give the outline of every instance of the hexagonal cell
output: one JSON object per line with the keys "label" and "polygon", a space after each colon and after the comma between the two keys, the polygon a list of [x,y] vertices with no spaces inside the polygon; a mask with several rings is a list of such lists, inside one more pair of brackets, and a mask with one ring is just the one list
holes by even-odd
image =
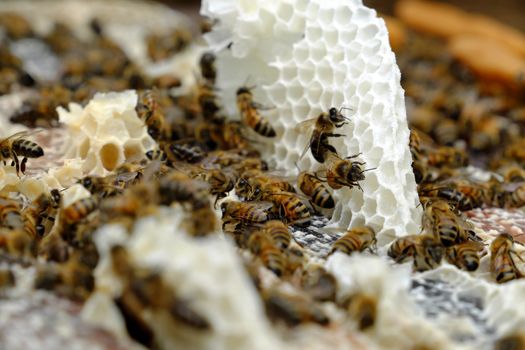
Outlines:
{"label": "hexagonal cell", "polygon": [[[338,89],[334,89],[333,94],[332,92],[331,106],[333,106],[339,109],[341,109],[342,114],[346,117],[349,118],[355,114],[355,109],[351,106],[347,106],[343,103],[345,102],[344,96],[342,92],[337,90]],[[334,84],[336,88],[340,85],[338,84]],[[336,71],[335,73],[334,71],[334,78],[337,74]]]}
{"label": "hexagonal cell", "polygon": [[301,11],[305,11],[307,9],[307,5],[308,5],[310,1],[308,0],[297,0],[295,3],[295,10],[301,12]]}
{"label": "hexagonal cell", "polygon": [[395,211],[397,206],[397,201],[392,191],[388,189],[384,189],[379,193],[378,202],[378,210],[381,215],[388,216],[392,215]]}
{"label": "hexagonal cell", "polygon": [[302,85],[307,85],[311,82],[314,77],[315,73],[315,70],[312,64],[304,65],[298,68],[298,78]]}
{"label": "hexagonal cell", "polygon": [[315,2],[309,2],[306,12],[307,16],[312,18],[316,18],[319,11],[319,4]]}
{"label": "hexagonal cell", "polygon": [[379,147],[373,147],[367,154],[368,159],[375,164],[377,164],[380,162],[383,155],[383,150]]}
{"label": "hexagonal cell", "polygon": [[309,102],[313,105],[319,104],[318,103],[319,99],[323,91],[323,88],[319,82],[315,81],[311,83],[311,84],[306,92],[306,96]]}
{"label": "hexagonal cell", "polygon": [[335,11],[334,18],[335,24],[339,27],[345,28],[349,25],[352,18],[352,13],[350,9],[345,7],[343,7],[338,9]]}
{"label": "hexagonal cell", "polygon": [[314,63],[314,67],[316,67],[316,64],[325,58],[327,54],[327,51],[326,46],[322,43],[319,44],[310,48],[310,58]]}
{"label": "hexagonal cell", "polygon": [[379,31],[378,25],[374,24],[370,24],[358,29],[358,36],[362,39],[360,40],[366,41],[371,40],[376,37]]}
{"label": "hexagonal cell", "polygon": [[322,61],[316,68],[316,76],[319,80],[320,81],[326,82],[327,85],[331,83],[334,79],[334,73],[333,69],[329,63],[325,61]]}
{"label": "hexagonal cell", "polygon": [[311,44],[316,42],[321,38],[322,34],[322,30],[320,27],[314,26],[308,26],[310,27],[306,28],[305,35],[305,40],[309,43]]}
{"label": "hexagonal cell", "polygon": [[358,108],[360,115],[364,115],[369,113],[372,107],[372,103],[368,102],[367,99],[365,99],[363,98],[360,103]]}
{"label": "hexagonal cell", "polygon": [[364,226],[366,225],[366,221],[362,214],[358,214],[356,215],[355,215],[352,221],[351,227],[357,227]]}
{"label": "hexagonal cell", "polygon": [[297,75],[298,71],[297,67],[292,65],[291,66],[287,66],[282,68],[280,72],[280,79],[287,81],[293,80]]}
{"label": "hexagonal cell", "polygon": [[370,170],[372,171],[367,172],[365,176],[365,180],[361,183],[361,185],[363,189],[367,194],[371,194],[378,190],[379,186],[379,184],[376,173],[374,170]]}
{"label": "hexagonal cell", "polygon": [[124,156],[127,161],[138,161],[142,159],[144,159],[144,152],[142,144],[136,140],[130,140],[124,144]]}
{"label": "hexagonal cell", "polygon": [[121,151],[120,147],[116,144],[112,143],[105,143],[100,150],[99,155],[103,166],[106,170],[110,171],[115,169],[121,159]]}
{"label": "hexagonal cell", "polygon": [[294,50],[293,55],[296,64],[299,63],[305,62],[309,57],[309,52],[308,48],[304,47],[298,47]]}
{"label": "hexagonal cell", "polygon": [[321,23],[322,27],[332,26],[333,22],[334,14],[334,9],[332,8],[326,7],[328,8],[321,8],[318,13],[317,16],[317,20]]}
{"label": "hexagonal cell", "polygon": [[290,3],[282,2],[281,2],[278,7],[277,12],[277,16],[284,21],[289,21],[292,17],[294,13],[294,9],[292,5]]}
{"label": "hexagonal cell", "polygon": [[339,39],[338,36],[338,31],[337,31],[334,29],[328,29],[326,30],[325,30],[323,34],[324,34],[323,37],[328,47],[332,47],[336,45]]}
{"label": "hexagonal cell", "polygon": [[269,86],[265,87],[266,92],[267,91],[270,101],[275,105],[280,105],[284,103],[285,103],[286,99],[286,92],[285,94],[286,89],[284,85],[280,82],[276,82],[276,83]]}
{"label": "hexagonal cell", "polygon": [[367,222],[367,224],[373,228],[377,231],[378,228],[382,228],[384,224],[385,220],[385,217],[378,214],[374,214],[376,215],[371,215],[371,216]]}
{"label": "hexagonal cell", "polygon": [[304,93],[304,89],[301,85],[295,84],[288,86],[286,93],[287,98],[292,101],[297,101],[302,97]]}
{"label": "hexagonal cell", "polygon": [[371,217],[376,214],[377,209],[377,205],[376,201],[372,198],[367,198],[364,202],[363,207],[362,205],[362,210],[366,217]]}
{"label": "hexagonal cell", "polygon": [[393,161],[382,161],[378,168],[378,172],[381,173],[381,183],[386,186],[393,184],[395,184],[397,181],[396,173],[396,169],[395,165]]}
{"label": "hexagonal cell", "polygon": [[364,80],[360,82],[357,89],[357,93],[362,97],[365,96],[370,90],[372,85],[370,81],[371,80],[365,79]]}

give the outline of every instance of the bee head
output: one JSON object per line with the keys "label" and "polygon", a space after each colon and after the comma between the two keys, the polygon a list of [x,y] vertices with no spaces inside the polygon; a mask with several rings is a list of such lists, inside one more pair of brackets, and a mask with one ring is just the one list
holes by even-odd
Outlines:
{"label": "bee head", "polygon": [[240,87],[237,91],[237,96],[248,93],[250,93],[250,89],[247,87]]}
{"label": "bee head", "polygon": [[334,107],[331,107],[329,111],[329,118],[332,123],[340,123],[345,121],[346,119],[341,113],[339,110]]}
{"label": "bee head", "polygon": [[215,56],[213,53],[209,52],[205,52],[201,57],[200,61],[201,65],[205,65],[210,64],[214,62],[216,57]]}

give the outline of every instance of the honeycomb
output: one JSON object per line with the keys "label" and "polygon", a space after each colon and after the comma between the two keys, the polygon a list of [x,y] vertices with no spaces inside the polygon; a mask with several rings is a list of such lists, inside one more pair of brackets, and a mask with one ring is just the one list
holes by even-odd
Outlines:
{"label": "honeycomb", "polygon": [[341,229],[366,224],[378,230],[378,243],[383,246],[397,236],[419,232],[421,208],[416,205],[418,200],[408,144],[408,131],[403,90],[400,85],[400,73],[388,42],[388,34],[383,20],[376,17],[375,11],[366,7],[359,1],[311,1],[301,0],[277,2],[258,1],[244,2],[203,0],[201,14],[218,20],[214,30],[205,36],[210,46],[217,53],[218,89],[229,115],[236,115],[235,92],[240,85],[254,87],[253,92],[256,101],[270,108],[263,112],[277,132],[277,137],[267,142],[261,140],[260,147],[266,159],[272,160],[277,168],[291,173],[297,168],[314,171],[322,168],[309,153],[299,159],[309,140],[310,131],[304,131],[297,127],[299,123],[315,117],[332,107],[353,109],[353,113],[343,110],[352,121],[337,131],[347,136],[331,140],[342,158],[357,154],[370,170],[361,184],[363,190],[346,188],[333,192],[337,204],[330,224]]}
{"label": "honeycomb", "polygon": [[69,106],[69,111],[63,108],[58,109],[60,123],[64,123],[68,131],[69,139],[65,147],[65,159],[81,159],[83,172],[103,176],[126,161],[135,161],[144,158],[145,152],[153,148],[154,141],[148,134],[145,125],[138,117],[135,108],[137,101],[137,93],[132,90],[118,93],[97,94],[84,108],[72,102]]}

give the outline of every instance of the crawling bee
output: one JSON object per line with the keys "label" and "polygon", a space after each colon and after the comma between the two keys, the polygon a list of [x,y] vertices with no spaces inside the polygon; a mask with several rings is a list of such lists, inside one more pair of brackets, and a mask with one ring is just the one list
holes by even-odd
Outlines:
{"label": "crawling bee", "polygon": [[266,210],[272,207],[272,203],[261,202],[263,203],[255,202],[246,202],[230,201],[226,201],[221,204],[221,209],[222,213],[223,221],[233,220],[238,222],[261,223],[268,221],[269,216]]}
{"label": "crawling bee", "polygon": [[412,257],[415,252],[415,246],[418,242],[419,238],[419,235],[406,235],[408,236],[399,237],[393,241],[389,248],[387,253],[389,257],[390,257],[397,263],[401,263],[405,261],[408,257]]}
{"label": "crawling bee", "polygon": [[343,134],[332,133],[336,128],[340,128],[347,123],[347,118],[342,115],[341,111],[333,107],[327,112],[323,112],[316,118],[307,120],[298,124],[297,128],[301,130],[312,127],[312,124],[314,124],[312,132],[308,143],[300,157],[300,159],[304,156],[309,148],[313,157],[320,163],[324,163],[326,156],[329,152],[332,153],[337,154],[336,150],[329,142],[329,138],[342,137],[345,135]]}
{"label": "crawling bee", "polygon": [[444,252],[444,248],[436,238],[434,235],[427,234],[423,234],[418,236],[417,242],[414,246],[414,251],[413,258],[414,256],[413,265],[415,271],[424,271],[433,269],[437,267],[441,262]]}
{"label": "crawling bee", "polygon": [[449,263],[456,265],[459,268],[469,271],[474,271],[478,268],[480,260],[479,252],[484,248],[483,244],[479,242],[469,241],[460,244],[449,247],[446,250],[446,257]]}
{"label": "crawling bee", "polygon": [[277,286],[263,291],[262,295],[266,308],[267,313],[271,319],[280,319],[290,326],[296,326],[303,323],[312,322],[323,325],[327,325],[330,321],[328,317],[319,306],[314,303],[310,298],[302,294],[293,294],[279,290]]}
{"label": "crawling bee", "polygon": [[425,209],[425,214],[423,217],[423,226],[436,235],[440,240],[444,247],[448,247],[458,243],[465,242],[468,238],[468,234],[465,228],[467,224],[463,217],[447,202],[442,200],[434,200]]}
{"label": "crawling bee", "polygon": [[510,234],[502,233],[493,240],[489,249],[491,254],[490,261],[490,270],[498,283],[504,283],[514,279],[517,279],[523,277],[522,273],[516,265],[511,255],[512,254],[518,255],[511,249],[513,248],[514,240]]}
{"label": "crawling bee", "polygon": [[221,106],[215,93],[213,87],[205,84],[202,84],[197,87],[197,99],[203,116],[206,121],[218,121],[217,113],[221,110]]}
{"label": "crawling bee", "polygon": [[214,54],[210,52],[204,52],[201,57],[199,63],[200,68],[202,77],[212,86],[215,84],[216,74],[215,62],[216,58]]}
{"label": "crawling bee", "polygon": [[264,233],[272,239],[274,243],[279,249],[284,250],[289,246],[292,236],[288,228],[282,221],[276,220],[270,220],[263,225],[262,229]]}
{"label": "crawling bee", "polygon": [[264,265],[277,276],[282,276],[286,272],[287,264],[286,256],[276,245],[270,237],[259,231],[251,234],[248,240],[247,245],[254,255],[258,256]]}
{"label": "crawling bee", "polygon": [[0,226],[10,229],[19,229],[23,227],[23,220],[22,216],[20,203],[16,200],[8,197],[0,197]]}
{"label": "crawling bee", "polygon": [[195,175],[193,177],[197,179],[202,179],[210,185],[210,189],[209,191],[211,195],[216,196],[215,205],[217,201],[227,196],[228,193],[234,188],[235,182],[234,178],[229,174],[219,169],[207,169],[199,168]]}
{"label": "crawling bee", "polygon": [[350,188],[357,187],[362,190],[359,182],[365,179],[364,172],[374,169],[364,169],[365,162],[362,162],[349,160],[358,156],[356,155],[343,159],[339,158],[335,153],[331,153],[329,157],[329,164],[325,172],[326,181],[331,188],[335,189],[339,189],[345,186]]}
{"label": "crawling bee", "polygon": [[275,137],[276,133],[274,129],[268,121],[258,113],[260,112],[257,110],[263,107],[257,103],[253,101],[253,95],[248,87],[242,87],[237,90],[237,106],[240,113],[242,122],[249,127],[259,134],[266,137]]}
{"label": "crawling bee", "polygon": [[367,226],[361,227],[356,227],[348,231],[336,241],[332,244],[331,254],[338,251],[348,254],[355,252],[360,252],[366,249],[371,247],[376,241],[375,233],[373,229]]}
{"label": "crawling bee", "polygon": [[359,330],[363,331],[370,328],[374,326],[377,316],[377,299],[369,295],[365,294],[361,292],[357,292],[348,296],[343,300],[342,305],[344,307],[348,310],[350,316],[357,322]]}
{"label": "crawling bee", "polygon": [[467,153],[463,150],[453,147],[443,146],[436,149],[428,150],[427,153],[428,165],[436,167],[446,167],[457,168],[468,165],[468,161],[469,162]]}
{"label": "crawling bee", "polygon": [[202,160],[205,156],[205,152],[203,148],[200,144],[193,140],[181,140],[165,144],[163,150],[166,154],[167,158],[171,163],[175,163],[178,161],[184,161],[190,163],[196,163]]}
{"label": "crawling bee", "polygon": [[87,197],[76,201],[61,210],[61,218],[66,225],[72,225],[77,223],[86,217],[93,212],[98,208],[99,200],[94,197]]}
{"label": "crawling bee", "polygon": [[[1,140],[0,141],[0,159],[6,164],[7,159],[12,159],[12,165],[15,165],[17,175],[20,171],[23,173],[25,172],[26,164],[28,158],[38,158],[44,155],[43,149],[37,144],[24,138],[32,134],[32,133],[25,131],[21,131]],[[18,156],[23,157],[22,162],[19,162]]]}
{"label": "crawling bee", "polygon": [[335,203],[333,198],[329,191],[324,185],[321,180],[311,173],[303,171],[299,174],[297,182],[299,188],[305,195],[309,197],[311,203],[312,203],[319,207],[326,209],[331,209],[335,207]]}
{"label": "crawling bee", "polygon": [[194,209],[198,209],[206,207],[210,205],[208,197],[209,185],[201,181],[192,179],[185,173],[177,171],[173,171],[160,179],[158,189],[154,189],[157,191],[160,198],[160,203],[164,205],[169,205],[174,202],[186,203]]}
{"label": "crawling bee", "polygon": [[155,95],[155,91],[151,90],[144,90],[139,95],[139,99],[135,109],[139,118],[144,121],[147,127],[148,133],[154,140],[159,141],[171,139],[171,130],[157,101],[157,97]]}
{"label": "crawling bee", "polygon": [[283,191],[278,188],[271,186],[264,186],[260,197],[264,200],[271,201],[278,208],[280,217],[285,218],[289,224],[303,225],[311,220],[311,214],[309,208],[305,205],[301,199],[296,193]]}
{"label": "crawling bee", "polygon": [[499,167],[496,171],[501,175],[503,176],[505,182],[524,182],[525,180],[525,170],[523,167],[516,163],[510,163],[512,164],[507,164]]}

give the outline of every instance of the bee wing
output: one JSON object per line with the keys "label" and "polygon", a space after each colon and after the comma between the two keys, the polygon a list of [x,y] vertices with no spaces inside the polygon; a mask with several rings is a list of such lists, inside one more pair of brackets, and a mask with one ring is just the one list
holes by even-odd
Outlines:
{"label": "bee wing", "polygon": [[262,201],[253,201],[255,202],[250,202],[246,203],[253,207],[263,211],[271,208],[272,206],[273,208],[273,204],[272,202]]}
{"label": "bee wing", "polygon": [[36,130],[29,131],[31,130],[29,130],[21,131],[11,135],[6,138],[2,139],[1,143],[9,140],[18,139],[23,137],[27,137],[41,132],[43,131],[40,129]]}
{"label": "bee wing", "polygon": [[115,182],[125,182],[127,183],[135,179],[139,173],[138,171],[129,171],[131,172],[126,172],[116,175],[115,180]]}

